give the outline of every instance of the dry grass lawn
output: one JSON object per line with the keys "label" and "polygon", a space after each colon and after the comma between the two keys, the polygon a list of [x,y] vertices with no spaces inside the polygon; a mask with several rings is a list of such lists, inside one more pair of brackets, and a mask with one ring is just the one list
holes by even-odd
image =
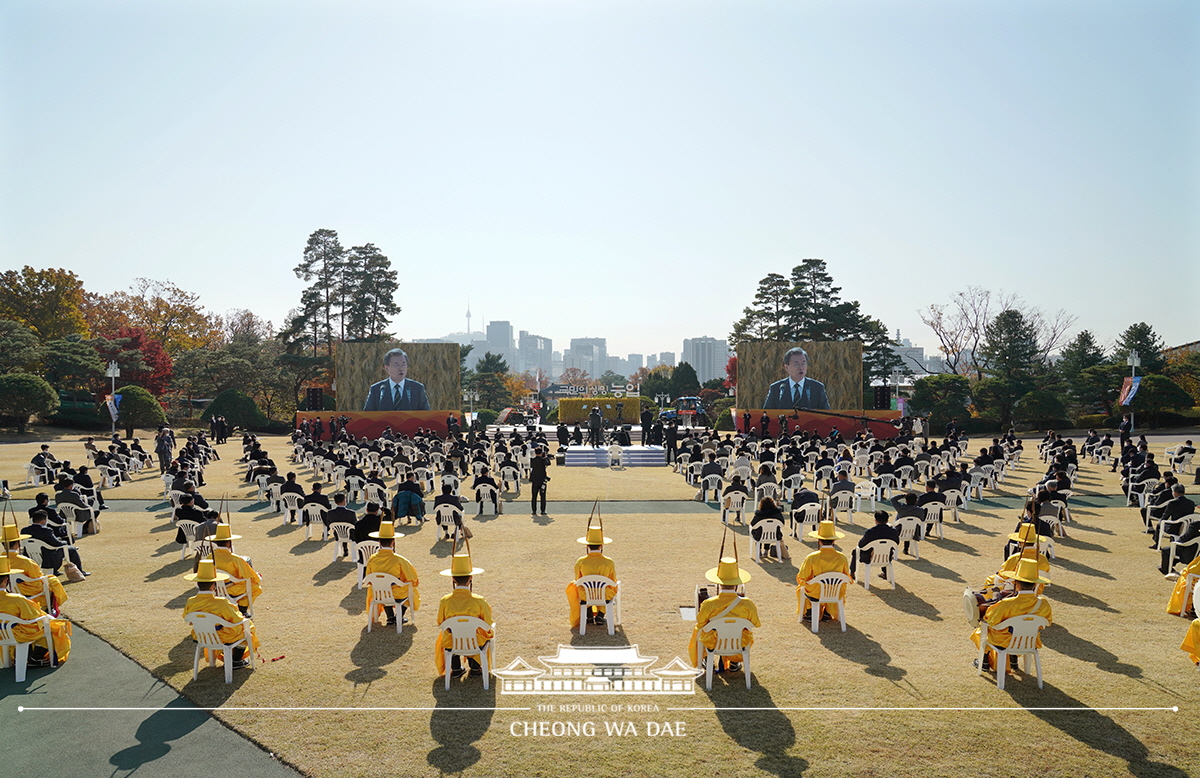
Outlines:
{"label": "dry grass lawn", "polygon": [[[450,587],[441,575],[451,551],[431,527],[409,528],[398,546],[420,572],[424,604],[414,629],[365,631],[364,594],[356,589],[354,568],[262,506],[239,501],[232,514],[238,553],[250,555],[266,580],[255,618],[267,662],[253,672],[239,671],[230,686],[212,669],[191,680],[192,647],[180,614],[190,591],[164,502],[122,503],[104,514],[104,532],[79,544],[93,578],[69,587],[68,614],[203,706],[248,708],[215,714],[310,776],[329,776],[426,775],[616,776],[705,774],[798,776],[1091,775],[1181,776],[1200,770],[1195,724],[1200,676],[1178,649],[1187,622],[1164,611],[1171,584],[1162,579],[1133,509],[1093,506],[1116,491],[1116,476],[1088,464],[1080,475],[1071,536],[1060,540],[1048,590],[1056,618],[1042,649],[1045,689],[1023,675],[1011,677],[1004,692],[969,666],[975,654],[961,610],[961,592],[998,568],[1004,537],[1017,521],[1014,504],[1040,469],[1027,460],[996,496],[1004,505],[972,505],[942,539],[922,543],[920,562],[906,557],[897,570],[899,589],[852,590],[845,634],[825,623],[817,636],[795,622],[795,566],[812,545],[793,541],[791,563],[750,562],[745,527],[738,527],[741,556],[754,578],[747,588],[763,620],[754,651],[754,686],[748,692],[739,673],[691,696],[533,696],[484,692],[478,679],[453,683],[448,693],[433,672],[436,602]],[[634,644],[661,663],[686,653],[691,627],[678,614],[715,560],[721,537],[719,512],[692,502],[659,513],[654,504],[601,506],[625,596],[625,621],[614,638],[593,630],[584,638],[569,632],[563,588],[568,581],[589,505],[552,505],[551,517],[532,519],[521,504],[473,523],[475,563],[486,569],[474,587],[495,609],[498,664],[555,654],[557,645]],[[665,468],[616,471],[554,468],[550,500],[689,500],[693,491]],[[251,494],[234,473],[235,444],[210,468],[206,497]],[[597,722],[596,737],[523,737],[523,722]],[[632,713],[566,713],[537,706],[571,704],[653,704],[658,710]],[[0,469],[15,485],[35,443],[0,445]],[[108,493],[108,499],[151,499],[162,493],[156,471]],[[52,447],[59,457],[83,461],[79,436],[62,437]],[[685,737],[648,736],[650,722],[684,722]],[[604,721],[633,721],[638,736],[608,737]],[[413,708],[417,710],[287,711],[287,707]],[[871,519],[859,512],[842,548],[849,548]],[[269,444],[281,462],[287,446],[277,438]],[[14,498],[29,499],[35,490],[14,488]],[[1173,708],[1169,710],[1085,710],[1089,708]]]}

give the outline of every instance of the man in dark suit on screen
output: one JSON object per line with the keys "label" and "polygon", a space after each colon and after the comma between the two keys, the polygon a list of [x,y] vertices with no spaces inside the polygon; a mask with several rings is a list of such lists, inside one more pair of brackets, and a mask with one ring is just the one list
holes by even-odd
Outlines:
{"label": "man in dark suit on screen", "polygon": [[771,384],[762,408],[767,409],[802,409],[829,410],[830,406],[824,385],[820,382],[806,378],[808,363],[807,353],[803,348],[795,347],[784,353],[783,362],[787,377]]}
{"label": "man in dark suit on screen", "polygon": [[408,366],[407,354],[400,348],[389,350],[384,356],[383,365],[389,377],[371,386],[362,411],[390,411],[394,410],[427,411],[431,409],[424,387],[421,383],[406,378]]}

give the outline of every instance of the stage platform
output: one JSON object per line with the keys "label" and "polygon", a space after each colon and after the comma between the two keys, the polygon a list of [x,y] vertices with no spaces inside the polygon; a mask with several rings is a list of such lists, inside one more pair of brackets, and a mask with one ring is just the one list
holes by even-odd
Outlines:
{"label": "stage platform", "polygon": [[[561,449],[565,456],[565,467],[609,467],[608,447],[594,448],[585,446],[572,446]],[[622,448],[622,467],[662,466],[666,465],[665,450],[662,446],[633,445]]]}

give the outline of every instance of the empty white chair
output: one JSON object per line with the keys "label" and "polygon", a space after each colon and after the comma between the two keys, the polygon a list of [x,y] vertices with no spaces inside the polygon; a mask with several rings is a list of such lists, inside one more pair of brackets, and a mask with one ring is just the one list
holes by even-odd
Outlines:
{"label": "empty white chair", "polygon": [[608,447],[607,451],[609,458],[609,467],[622,467],[622,458],[623,448],[619,445],[614,444]]}

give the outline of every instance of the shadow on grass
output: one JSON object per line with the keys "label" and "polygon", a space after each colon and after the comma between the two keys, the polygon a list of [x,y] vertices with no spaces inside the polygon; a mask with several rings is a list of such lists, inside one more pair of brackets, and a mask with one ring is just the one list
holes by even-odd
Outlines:
{"label": "shadow on grass", "polygon": [[[795,585],[798,570],[793,559],[778,561],[769,561],[766,557],[760,565],[761,571],[782,582]],[[807,556],[808,550],[800,545],[798,541],[794,541],[789,547],[789,554],[798,551],[803,551]]]}
{"label": "shadow on grass", "polygon": [[[1005,690],[1015,702],[1027,708],[1028,712],[1088,747],[1126,761],[1129,772],[1139,778],[1187,778],[1188,772],[1167,764],[1149,760],[1149,751],[1139,739],[1107,716],[1097,711],[1087,710],[1087,705],[1046,682],[1039,690],[1034,677],[1015,682],[1010,677]],[[1059,707],[1081,708],[1077,711],[1045,710]]]}
{"label": "shadow on grass", "polygon": [[[1073,535],[1071,536],[1057,538],[1055,542],[1065,547],[1076,550],[1105,553],[1111,553],[1110,549],[1101,545],[1079,540],[1077,536]],[[1073,532],[1076,527],[1072,527]]]}
{"label": "shadow on grass", "polygon": [[971,546],[957,541],[951,540],[947,537],[943,538],[929,537],[924,542],[936,545],[937,548],[954,553],[960,553],[972,556],[980,556],[979,552]]}
{"label": "shadow on grass", "polygon": [[492,677],[489,691],[482,689],[481,678],[472,678],[464,680],[452,679],[449,690],[444,688],[444,677],[433,680],[432,691],[437,706],[430,716],[430,731],[433,738],[439,745],[427,754],[427,763],[444,774],[462,772],[480,760],[481,752],[473,744],[486,734],[492,722],[496,700],[496,678]]}
{"label": "shadow on grass", "polygon": [[906,676],[907,671],[902,668],[891,665],[891,657],[881,644],[849,623],[846,632],[841,632],[836,620],[821,623],[818,636],[823,646],[842,658],[863,665],[867,674],[897,683]]}
{"label": "shadow on grass", "polygon": [[164,602],[163,608],[176,611],[181,611],[190,597],[196,594],[196,589],[188,589],[165,603]]}
{"label": "shadow on grass", "polygon": [[355,566],[347,559],[340,559],[329,562],[331,563],[315,572],[312,577],[315,586],[322,586],[340,580],[348,575],[353,575],[355,571]]}
{"label": "shadow on grass", "polygon": [[152,556],[158,557],[179,551],[181,546],[173,540],[172,540],[157,548]]}
{"label": "shadow on grass", "polygon": [[[1115,536],[1116,533],[1103,528],[1080,524],[1075,522],[1069,525],[1071,533],[1074,533],[1080,531],[1089,532],[1111,536]],[[1079,514],[1079,511],[1075,511],[1072,515],[1074,516]]]}
{"label": "shadow on grass", "polygon": [[897,583],[897,588],[893,590],[876,586],[872,590],[880,602],[901,612],[934,621],[944,621],[938,609],[918,596],[915,592],[906,589]]}
{"label": "shadow on grass", "polygon": [[616,625],[613,636],[609,636],[606,625],[586,625],[586,634],[582,636],[578,633],[578,628],[570,630],[570,645],[585,647],[612,646],[626,646],[631,645],[622,625]]}
{"label": "shadow on grass", "polygon": [[303,556],[321,551],[325,548],[314,529],[314,537],[309,540],[302,540],[289,550],[290,554],[296,556]]}
{"label": "shadow on grass", "polygon": [[376,624],[370,633],[363,625],[359,640],[351,651],[350,657],[356,668],[346,674],[345,678],[355,684],[369,684],[386,676],[387,672],[384,667],[394,662],[410,650],[417,629],[412,626],[406,626],[401,634],[397,635],[394,627]]}
{"label": "shadow on grass", "polygon": [[192,639],[190,633],[185,632],[180,641],[168,651],[167,662],[152,669],[151,673],[157,677],[163,677],[181,672],[190,668],[192,664],[195,644]]}
{"label": "shadow on grass", "polygon": [[965,579],[961,577],[958,573],[951,569],[932,562],[927,559],[910,560],[908,564],[915,569],[926,573],[935,578],[953,581],[961,583],[965,583]]}
{"label": "shadow on grass", "polygon": [[547,526],[554,523],[555,519],[549,516],[539,516],[535,518],[531,516],[532,522],[540,526]]}
{"label": "shadow on grass", "polygon": [[1056,584],[1045,588],[1045,595],[1050,599],[1070,605],[1097,609],[1107,613],[1120,613],[1121,611],[1113,608],[1103,601],[1095,597],[1072,590],[1060,585]]}
{"label": "shadow on grass", "polygon": [[995,537],[1001,533],[988,530],[980,526],[963,522],[959,523],[948,522],[943,524],[947,527],[953,527],[962,531],[968,534],[975,534]]}
{"label": "shadow on grass", "polygon": [[152,528],[148,531],[152,534],[170,531],[176,529],[174,524],[171,520],[165,523]]}
{"label": "shadow on grass", "polygon": [[367,594],[365,589],[359,590],[357,584],[357,577],[351,584],[350,591],[339,604],[350,615],[355,616],[364,614],[366,607],[366,598]]}
{"label": "shadow on grass", "polygon": [[1059,624],[1054,624],[1042,630],[1043,643],[1055,651],[1082,661],[1095,664],[1098,669],[1132,678],[1139,679],[1143,677],[1142,667],[1120,662],[1117,656],[1101,646],[1073,634]]}
{"label": "shadow on grass", "polygon": [[1069,571],[1089,576],[1103,578],[1107,580],[1116,580],[1113,576],[1108,573],[1074,561],[1060,558],[1055,558],[1053,564]]}
{"label": "shadow on grass", "polygon": [[[118,770],[133,772],[142,766],[162,758],[171,751],[170,742],[185,736],[206,722],[209,717],[208,713],[193,708],[192,704],[182,699],[175,699],[164,707],[172,710],[160,710],[146,717],[139,725],[135,735],[139,743],[117,752],[110,757],[109,764]],[[180,708],[189,710],[179,712]]]}
{"label": "shadow on grass", "polygon": [[269,537],[278,537],[288,535],[294,532],[302,531],[302,526],[298,524],[283,524],[267,531],[266,534]]}
{"label": "shadow on grass", "polygon": [[149,582],[171,578],[176,578],[192,571],[193,563],[191,559],[175,559],[161,568],[146,575],[143,582]]}
{"label": "shadow on grass", "polygon": [[[714,677],[714,689],[705,692],[716,709],[716,717],[723,730],[738,746],[760,754],[754,765],[762,771],[785,778],[798,778],[808,769],[809,763],[802,758],[790,756],[787,752],[796,745],[796,734],[792,723],[785,714],[777,710],[769,692],[765,687],[757,683],[750,689],[745,689],[743,676],[739,673]],[[703,689],[703,677],[696,680]],[[745,710],[745,708],[754,708],[762,710]]]}

